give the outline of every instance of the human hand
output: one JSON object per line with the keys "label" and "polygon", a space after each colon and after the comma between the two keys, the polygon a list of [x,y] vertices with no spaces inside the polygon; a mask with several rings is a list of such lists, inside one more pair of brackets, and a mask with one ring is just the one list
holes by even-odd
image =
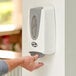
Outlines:
{"label": "human hand", "polygon": [[19,66],[21,66],[26,69],[30,71],[32,71],[39,68],[44,65],[42,62],[34,62],[38,59],[38,55],[34,55],[36,56],[27,56],[23,58],[23,63]]}

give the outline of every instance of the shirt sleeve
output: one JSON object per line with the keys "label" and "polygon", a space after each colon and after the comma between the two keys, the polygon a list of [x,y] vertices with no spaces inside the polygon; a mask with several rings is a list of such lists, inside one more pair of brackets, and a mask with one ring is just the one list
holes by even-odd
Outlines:
{"label": "shirt sleeve", "polygon": [[8,66],[6,62],[2,60],[0,62],[0,76],[2,76],[4,74],[8,72]]}

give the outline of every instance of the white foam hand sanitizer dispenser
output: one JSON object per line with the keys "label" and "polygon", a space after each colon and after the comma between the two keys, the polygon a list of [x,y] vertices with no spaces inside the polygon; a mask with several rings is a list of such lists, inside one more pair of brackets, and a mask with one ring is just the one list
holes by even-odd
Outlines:
{"label": "white foam hand sanitizer dispenser", "polygon": [[29,24],[27,30],[28,28],[27,33],[27,37],[28,35],[27,39],[29,40],[26,40],[26,45],[28,46],[25,46],[29,49],[27,49],[32,56],[36,54],[38,54],[40,58],[41,57],[42,57],[46,55],[50,55],[54,53],[55,53],[55,40],[56,42],[55,37],[55,31],[56,33],[55,29],[56,31],[55,26],[55,12],[54,7],[37,7],[35,8],[31,8],[29,12],[30,16],[29,14]]}

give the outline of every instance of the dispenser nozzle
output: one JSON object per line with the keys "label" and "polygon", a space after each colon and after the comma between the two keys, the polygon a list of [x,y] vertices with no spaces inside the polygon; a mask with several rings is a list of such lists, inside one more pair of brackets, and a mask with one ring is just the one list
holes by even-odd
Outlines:
{"label": "dispenser nozzle", "polygon": [[40,58],[45,56],[45,54],[38,52],[32,51],[28,52],[32,55],[30,56],[39,55],[39,59]]}

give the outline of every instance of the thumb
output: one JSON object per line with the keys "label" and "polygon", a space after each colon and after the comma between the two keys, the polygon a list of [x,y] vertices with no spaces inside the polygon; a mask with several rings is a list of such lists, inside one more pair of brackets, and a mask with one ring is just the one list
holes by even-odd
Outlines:
{"label": "thumb", "polygon": [[36,54],[37,55],[33,56],[33,59],[34,61],[38,59],[40,57]]}

